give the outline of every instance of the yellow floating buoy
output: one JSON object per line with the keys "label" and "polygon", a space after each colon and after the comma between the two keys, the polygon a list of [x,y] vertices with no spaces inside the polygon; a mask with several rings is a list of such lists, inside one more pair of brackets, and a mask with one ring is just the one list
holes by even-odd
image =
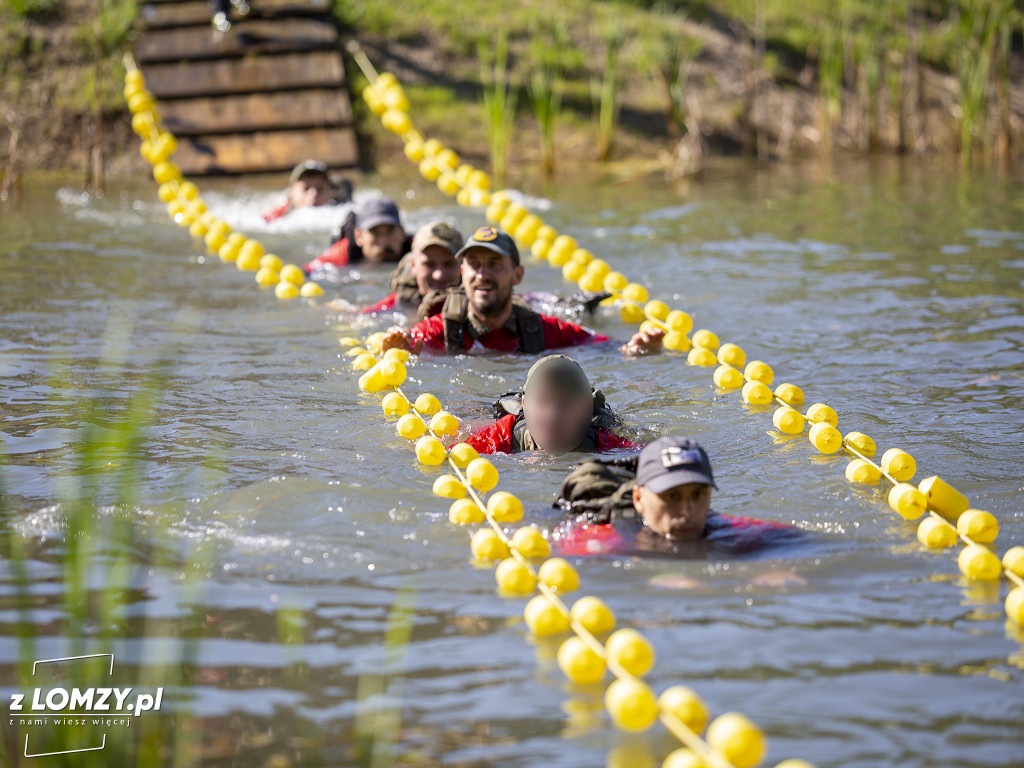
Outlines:
{"label": "yellow floating buoy", "polygon": [[1024,577],[1024,546],[1014,546],[1005,552],[1002,559],[1002,566],[1008,571],[1020,577]]}
{"label": "yellow floating buoy", "polygon": [[384,397],[381,404],[383,412],[388,416],[399,417],[406,415],[410,409],[410,405],[408,400],[402,393],[396,392],[392,392]]}
{"label": "yellow floating buoy", "polygon": [[1002,573],[1000,561],[993,552],[983,546],[975,544],[964,547],[958,557],[958,565],[961,572],[968,580],[991,581],[998,580]]}
{"label": "yellow floating buoy", "polygon": [[[443,474],[436,478],[432,486],[432,492],[439,497],[451,499],[464,499],[467,493],[465,487],[458,477],[452,474]],[[475,502],[470,502],[475,507]]]}
{"label": "yellow floating buoy", "polygon": [[845,473],[847,480],[851,482],[868,484],[878,482],[881,476],[880,472],[877,467],[859,458],[849,462],[846,468]]}
{"label": "yellow floating buoy", "polygon": [[719,716],[709,725],[706,737],[708,744],[736,768],[753,768],[761,763],[767,748],[767,743],[762,731],[745,716],[739,713],[731,712]]}
{"label": "yellow floating buoy", "polygon": [[293,284],[285,282],[278,282],[274,289],[275,295],[278,299],[287,300],[295,298],[299,295],[299,289]]}
{"label": "yellow floating buoy", "polygon": [[[305,275],[302,269],[292,264],[288,264],[280,267],[280,275],[281,279],[296,286],[301,286],[305,281]],[[281,260],[272,254],[271,255],[279,262]],[[266,256],[263,256],[260,261],[261,265]]]}
{"label": "yellow floating buoy", "polygon": [[437,412],[432,418],[430,424],[430,430],[437,435],[448,436],[454,435],[458,432],[460,425],[457,419],[451,413],[442,410]]}
{"label": "yellow floating buoy", "polygon": [[508,557],[500,561],[495,571],[495,577],[500,591],[512,595],[523,595],[532,593],[536,586],[536,577],[523,563],[512,557]]}
{"label": "yellow floating buoy", "polygon": [[929,506],[945,518],[955,522],[964,511],[968,510],[969,502],[966,496],[937,476],[932,476],[921,481],[918,486],[927,499]]}
{"label": "yellow floating buoy", "polygon": [[834,426],[826,422],[820,422],[813,425],[808,432],[808,439],[821,453],[830,454],[837,452],[842,446],[842,436]]}
{"label": "yellow floating buoy", "polygon": [[718,361],[724,365],[733,366],[737,368],[742,368],[745,364],[745,351],[737,345],[732,343],[727,343],[720,346],[717,353]]}
{"label": "yellow floating buoy", "polygon": [[271,269],[262,267],[256,272],[255,281],[259,286],[264,288],[276,285],[279,281],[279,274]]}
{"label": "yellow floating buoy", "polygon": [[613,722],[619,727],[628,731],[642,731],[648,729],[658,717],[658,708],[653,692],[644,682],[631,678],[615,679],[607,688],[604,698],[605,706]]}
{"label": "yellow floating buoy", "polygon": [[438,398],[432,394],[428,393],[423,393],[416,398],[414,405],[415,409],[422,414],[429,415],[436,415],[441,409],[441,404]]}
{"label": "yellow floating buoy", "polygon": [[910,480],[916,472],[916,463],[912,456],[903,450],[896,448],[891,448],[884,453],[880,461],[881,466],[886,472],[894,477],[897,481],[902,482]]}
{"label": "yellow floating buoy", "polygon": [[542,563],[538,571],[538,579],[552,589],[560,593],[575,591],[579,585],[579,578],[575,569],[563,558],[555,557],[549,559]]}
{"label": "yellow floating buoy", "polygon": [[466,468],[467,477],[472,485],[479,490],[486,493],[492,489],[497,485],[499,478],[499,474],[495,467],[487,459],[481,458],[476,458],[470,462]]}
{"label": "yellow floating buoy", "polygon": [[741,395],[745,403],[752,405],[764,405],[772,403],[772,393],[768,386],[756,380],[746,381],[741,390]]}
{"label": "yellow floating buoy", "polygon": [[478,451],[467,443],[463,442],[455,445],[450,449],[449,457],[453,464],[460,469],[466,469],[471,462],[479,457]]}
{"label": "yellow floating buoy", "polygon": [[805,419],[801,413],[788,405],[784,405],[775,410],[773,414],[773,423],[775,427],[785,434],[794,435],[802,432],[805,424]]}
{"label": "yellow floating buoy", "polygon": [[426,426],[422,419],[417,414],[409,413],[401,417],[396,424],[396,430],[399,435],[407,439],[417,439],[424,434],[426,430]]}
{"label": "yellow floating buoy", "polygon": [[719,346],[719,337],[711,331],[706,329],[702,329],[692,332],[691,340],[695,347],[703,347],[712,350],[716,350]]}
{"label": "yellow floating buoy", "polygon": [[695,346],[689,351],[687,358],[687,363],[692,366],[707,367],[714,366],[717,362],[717,358],[713,350],[704,346],[700,346],[694,341]]}
{"label": "yellow floating buoy", "polygon": [[605,645],[608,658],[612,659],[630,674],[638,677],[642,676],[653,666],[655,657],[653,648],[646,638],[634,629],[624,628],[616,631],[609,637]]}
{"label": "yellow floating buoy", "polygon": [[318,283],[311,281],[306,281],[299,288],[300,297],[309,298],[323,296],[324,292],[322,288]]}
{"label": "yellow floating buoy", "polygon": [[877,449],[875,441],[871,437],[861,432],[853,431],[844,436],[844,442],[862,454],[870,458],[876,455]]}
{"label": "yellow floating buoy", "polygon": [[415,452],[418,460],[423,464],[429,466],[437,466],[443,463],[446,458],[446,452],[443,444],[435,437],[431,435],[425,435],[419,438],[415,446]]}
{"label": "yellow floating buoy", "polygon": [[608,606],[599,598],[591,596],[584,596],[575,601],[570,610],[571,618],[579,623],[593,635],[600,635],[613,630],[616,623],[614,614]]}
{"label": "yellow floating buoy", "polygon": [[[473,500],[466,498],[455,500],[449,510],[449,521],[454,524],[463,525],[476,524],[484,521],[485,517],[483,512]],[[495,541],[504,544],[499,538],[495,536]],[[480,559],[498,559],[498,557],[486,558],[481,557]],[[506,554],[501,554],[503,558]],[[507,547],[505,551],[507,553]]]}
{"label": "yellow floating buoy", "polygon": [[514,532],[511,542],[511,547],[528,559],[545,558],[550,555],[550,545],[538,529],[531,526],[524,526]]}
{"label": "yellow floating buoy", "polygon": [[[471,551],[477,559],[486,561],[503,559],[509,557],[509,550],[506,543],[493,529],[484,527],[475,532],[471,539]],[[482,522],[483,514],[481,510],[480,515]]]}
{"label": "yellow floating buoy", "polygon": [[1018,625],[1024,628],[1024,588],[1016,587],[1010,591],[1005,600],[1005,608],[1008,618]]}
{"label": "yellow floating buoy", "polygon": [[[487,513],[497,522],[515,522],[521,519],[523,515],[523,506],[521,501],[513,494],[503,491],[497,491],[487,500]],[[474,486],[480,488],[474,481]]]}
{"label": "yellow floating buoy", "polygon": [[930,516],[923,519],[917,528],[917,539],[924,546],[931,549],[949,548],[958,542],[957,531],[947,524]]}
{"label": "yellow floating buoy", "polygon": [[967,509],[957,518],[956,527],[959,534],[970,539],[979,544],[986,544],[994,542],[998,536],[999,530],[998,520],[990,512],[974,509]]}
{"label": "yellow floating buoy", "polygon": [[538,636],[549,636],[563,633],[569,629],[569,622],[565,615],[543,595],[537,595],[529,600],[524,608],[524,620],[531,632]]}
{"label": "yellow floating buoy", "polygon": [[744,369],[744,376],[749,381],[757,381],[771,387],[774,377],[773,369],[768,364],[758,360],[755,360],[748,363]]}
{"label": "yellow floating buoy", "polygon": [[781,383],[774,389],[774,396],[787,405],[795,408],[803,405],[805,401],[805,397],[801,388],[791,383]]}
{"label": "yellow floating buoy", "polygon": [[691,688],[681,685],[676,685],[665,690],[658,698],[658,703],[661,708],[673,715],[694,733],[699,734],[703,731],[708,719],[708,711],[704,702]]}
{"label": "yellow floating buoy", "polygon": [[560,646],[557,653],[557,662],[560,669],[571,682],[581,685],[587,685],[599,682],[604,675],[606,666],[605,661],[586,644],[581,638],[574,636],[566,639]]}
{"label": "yellow floating buoy", "polygon": [[838,426],[838,416],[834,409],[823,403],[816,403],[807,408],[806,417],[812,424],[822,423],[826,423],[836,427]]}

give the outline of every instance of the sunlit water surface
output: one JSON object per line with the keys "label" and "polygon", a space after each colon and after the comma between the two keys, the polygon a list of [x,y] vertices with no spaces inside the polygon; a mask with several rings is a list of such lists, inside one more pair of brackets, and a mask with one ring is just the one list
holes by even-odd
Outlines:
{"label": "sunlit water surface", "polygon": [[[127,509],[101,487],[97,516],[130,515],[139,525],[137,568],[115,650],[124,665],[180,656],[180,636],[190,634],[190,681],[176,699],[199,719],[202,754],[210,764],[262,765],[272,751],[307,765],[352,765],[355,718],[377,705],[400,712],[395,753],[407,764],[550,766],[644,765],[673,746],[663,730],[628,737],[607,726],[597,690],[568,687],[554,663],[556,643],[531,640],[520,618],[523,601],[496,596],[492,574],[470,564],[467,531],[448,524],[446,503],[430,494],[436,471],[420,467],[378,409],[379,395],[360,393],[336,339],[395,322],[354,318],[319,304],[279,302],[245,274],[208,256],[168,219],[152,185],[141,181],[96,199],[58,185],[38,184],[0,211],[0,381],[6,525],[28,541],[36,602],[37,656],[61,654],[59,556],[64,546],[65,489],[77,473],[84,398],[97,397],[121,415],[162,355],[174,364],[143,443],[137,497]],[[1022,490],[1024,335],[1024,185],[895,162],[830,170],[723,165],[681,197],[653,177],[625,183],[591,177],[533,193],[530,203],[552,224],[732,343],[839,412],[843,430],[858,429],[915,455],[922,477],[938,473],[1000,519],[999,551],[1024,541]],[[580,361],[638,435],[691,434],[708,447],[718,476],[717,510],[793,523],[811,533],[807,544],[747,560],[577,560],[584,591],[607,600],[622,624],[642,629],[657,651],[653,688],[684,682],[703,696],[713,713],[739,709],[766,729],[770,764],[789,756],[843,768],[1024,765],[1024,680],[1021,632],[1005,622],[1001,590],[965,586],[957,572],[955,551],[932,553],[917,546],[914,526],[888,511],[881,486],[857,487],[843,479],[844,456],[819,456],[803,437],[785,438],[771,428],[771,410],[744,406],[737,392],[715,391],[709,369],[689,367],[677,354],[625,362],[610,344],[577,350]],[[280,190],[225,181],[201,184],[212,209],[293,263],[318,254],[344,211],[303,211],[269,226],[258,215],[280,199]],[[491,399],[522,382],[529,359],[491,355],[452,359],[428,357],[412,367],[407,392],[433,392],[470,427],[487,422]],[[575,457],[497,456],[503,487],[527,502],[527,520],[548,528],[557,518],[547,507]],[[479,212],[459,209],[409,173],[371,183],[401,200],[410,227],[444,216],[469,232],[482,223]],[[328,293],[359,304],[385,294],[387,271],[366,267]],[[410,642],[395,659],[384,655],[384,632],[396,598],[416,609]],[[9,671],[17,657],[12,576],[4,571],[0,664]],[[530,262],[523,290],[569,290],[555,271]],[[797,573],[807,585],[776,588],[753,585],[760,573]],[[586,323],[620,340],[628,331],[609,309]],[[389,698],[358,697],[381,672],[389,675]],[[184,569],[161,566],[157,548],[196,562]],[[701,583],[691,590],[665,588],[678,575]]]}

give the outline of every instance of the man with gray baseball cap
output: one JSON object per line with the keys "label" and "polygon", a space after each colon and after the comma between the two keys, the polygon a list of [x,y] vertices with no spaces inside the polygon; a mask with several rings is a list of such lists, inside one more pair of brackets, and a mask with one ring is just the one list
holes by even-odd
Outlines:
{"label": "man with gray baseball cap", "polygon": [[411,249],[411,242],[404,230],[396,204],[388,198],[376,197],[363,201],[357,208],[354,215],[350,214],[342,226],[337,240],[321,255],[304,266],[304,270],[309,274],[332,268],[338,268],[363,262],[374,263],[396,263]]}
{"label": "man with gray baseball cap", "polygon": [[286,201],[263,215],[264,222],[270,223],[279,219],[291,211],[300,208],[325,206],[348,202],[351,200],[351,183],[346,178],[334,183],[330,178],[328,165],[324,162],[310,159],[296,165],[290,175]]}
{"label": "man with gray baseball cap", "polygon": [[805,536],[799,529],[787,524],[718,513],[711,510],[712,490],[717,488],[708,454],[698,442],[689,437],[661,437],[650,443],[636,456],[607,460],[589,459],[581,463],[563,482],[556,505],[564,510],[568,517],[552,532],[553,549],[565,555],[605,554],[633,554],[700,555],[710,546],[737,554],[750,552],[768,544],[783,544],[803,541]]}

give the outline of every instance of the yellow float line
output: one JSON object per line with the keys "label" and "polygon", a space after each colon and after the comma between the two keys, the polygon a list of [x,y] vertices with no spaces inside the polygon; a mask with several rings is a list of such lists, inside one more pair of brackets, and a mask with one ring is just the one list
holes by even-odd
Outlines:
{"label": "yellow float line", "polygon": [[[557,595],[544,583],[537,578],[537,573],[528,559],[513,546],[501,527],[487,509],[481,498],[466,476],[451,457],[450,449],[445,448],[446,459],[470,497],[480,510],[492,528],[508,549],[510,554],[530,572],[540,593],[566,618],[572,631],[585,642],[591,650],[603,660],[607,668],[619,679],[638,679],[626,670],[612,657],[607,654],[603,645],[579,622],[571,617],[569,610]],[[706,760],[722,768],[731,768],[730,764],[701,739],[671,712],[659,705],[659,719],[686,744]],[[147,125],[151,141],[160,141],[164,134],[160,131],[157,118],[150,108],[136,113],[144,115],[143,120]],[[424,413],[410,403],[411,408],[424,424],[424,430],[440,441],[444,436],[429,426]],[[180,193],[185,177],[171,176],[166,182],[176,193]],[[127,72],[138,71],[129,56],[125,63]],[[186,202],[192,202],[202,199],[197,196]],[[395,388],[409,402],[401,389]]]}
{"label": "yellow float line", "polygon": [[[528,570],[535,581],[537,591],[567,619],[570,629],[600,658],[604,661],[607,668],[617,679],[643,682],[641,677],[634,675],[620,665],[616,659],[608,653],[604,645],[581,623],[572,617],[569,608],[550,587],[538,578],[538,571],[529,560],[514,546],[502,527],[488,510],[486,503],[460,467],[453,460],[450,446],[445,448],[446,460],[456,476],[491,528],[508,548],[509,556],[515,559]],[[695,753],[712,768],[733,768],[732,764],[671,711],[664,707],[656,700],[659,712],[657,717],[681,743]],[[441,441],[450,435],[436,432],[430,425],[428,417],[435,415],[415,408],[415,400],[405,394],[400,385],[396,385],[393,389],[401,395],[424,424],[426,433]]]}
{"label": "yellow float line", "polygon": [[[585,627],[572,617],[570,611],[556,594],[545,584],[537,579],[537,572],[528,560],[514,547],[494,517],[488,513],[485,506],[466,476],[453,460],[449,449],[445,449],[445,456],[470,496],[509,551],[530,573],[540,592],[566,619],[571,630],[597,655],[604,660],[605,665],[617,679],[637,679],[608,654],[603,646]],[[726,767],[730,764],[671,712],[657,702],[659,720],[691,750],[704,760]],[[146,123],[152,141],[159,140],[166,134],[161,133],[156,116],[150,109],[137,112],[143,116],[142,123]],[[434,163],[439,172],[466,189],[448,166]],[[180,176],[172,177],[167,182],[176,193],[180,193],[184,179]],[[1024,587],[1024,583],[1007,567],[1008,578],[1019,586]],[[648,316],[648,321],[661,328],[670,329],[659,319]],[[423,421],[425,428],[437,440],[441,437]],[[134,62],[129,60],[126,64],[126,71],[135,72]],[[424,138],[414,129],[413,133],[415,140],[422,144]],[[931,511],[932,515],[948,526],[948,521]],[[639,304],[616,294],[617,300]],[[956,532],[969,544],[973,544],[972,540]],[[423,414],[413,407],[419,418],[423,420]],[[887,478],[895,482],[895,478],[886,473]],[[866,461],[866,457],[852,451]],[[845,439],[844,444],[850,449]],[[191,201],[199,200],[198,196]],[[882,468],[874,465],[882,472]]]}
{"label": "yellow float line", "polygon": [[[359,49],[357,44],[353,44],[350,49],[357,63],[369,80],[371,88],[381,102],[382,103],[387,104],[377,84],[379,80],[379,76],[372,64],[362,51]],[[664,330],[668,331],[672,330],[660,319],[651,315],[654,314],[646,310],[650,309],[651,302],[647,302],[646,306],[642,308],[640,307],[640,303],[623,297],[621,293],[614,291],[616,300],[622,305],[629,304],[634,306],[639,309],[642,309],[646,319],[640,323],[642,328],[645,323],[651,324]],[[464,189],[468,189],[452,174],[449,174],[447,167],[441,164],[435,163],[434,166],[438,168],[443,174],[450,175],[451,179]],[[422,144],[423,142],[422,137],[415,128],[411,128],[406,135],[411,135],[414,140]],[[675,339],[676,344],[681,347],[680,351],[685,351],[685,348],[690,346],[690,340],[684,332],[680,335],[686,338],[686,342],[685,347],[682,343],[682,339]],[[687,360],[688,364],[693,365],[696,358],[693,357],[694,350],[691,350]],[[526,216],[531,215],[526,207],[519,204],[523,211],[523,217],[518,220],[522,221]],[[1007,567],[1003,563],[1002,570],[1016,577],[1016,574],[1012,574]],[[621,273],[616,273],[622,276],[620,277],[627,281],[627,285],[629,285],[628,279]],[[610,271],[604,274],[603,280],[607,280],[607,275],[612,273]],[[1019,579],[1013,578],[1012,581],[1019,586]],[[646,290],[641,285],[640,290],[646,295]],[[1009,603],[1009,599],[1008,597],[1007,609],[1007,613],[1010,613]],[[1010,616],[1016,620],[1020,618],[1018,614],[1016,617]],[[714,353],[713,349],[708,348],[708,352]],[[780,399],[785,405],[790,405],[784,401]],[[1024,606],[1024,598],[1020,601]],[[499,223],[496,221],[489,218],[494,223]],[[662,302],[663,305],[667,307],[667,303]],[[745,376],[744,378],[750,381],[750,379]],[[514,236],[513,232],[508,233]],[[553,238],[552,243],[556,241]],[[549,242],[549,248],[552,246]],[[503,207],[507,208],[508,204]],[[401,87],[399,83],[397,87]],[[847,441],[843,440],[844,444]],[[577,250],[579,250],[578,245],[577,246]]]}

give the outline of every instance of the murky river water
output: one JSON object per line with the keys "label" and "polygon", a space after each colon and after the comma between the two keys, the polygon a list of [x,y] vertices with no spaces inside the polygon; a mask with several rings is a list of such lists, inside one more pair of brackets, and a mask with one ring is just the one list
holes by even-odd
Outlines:
{"label": "murky river water", "polygon": [[[167,217],[152,184],[142,181],[95,199],[43,182],[0,210],[0,389],[4,526],[25,543],[38,659],[67,655],[59,559],[67,547],[68,494],[80,498],[82,429],[115,434],[132,400],[165,356],[172,364],[139,450],[134,497],[124,498],[120,458],[94,476],[92,518],[136,522],[130,581],[108,629],[122,671],[169,665],[167,719],[175,709],[192,715],[181,727],[208,765],[368,765],[359,732],[376,731],[377,763],[526,766],[650,765],[673,745],[660,727],[640,737],[616,733],[601,714],[600,692],[567,687],[553,660],[555,644],[531,640],[520,618],[523,601],[498,598],[491,573],[470,565],[467,531],[448,525],[447,505],[429,492],[432,479],[380,413],[377,395],[359,394],[336,340],[353,319],[321,306],[279,302],[232,267],[207,259]],[[841,425],[912,452],[923,476],[940,474],[1001,520],[999,551],[1024,542],[1022,451],[1024,447],[1024,184],[891,162],[840,169],[721,167],[682,198],[652,178],[625,185],[584,178],[533,201],[546,219],[731,342],[839,411]],[[741,710],[766,729],[770,764],[791,756],[834,767],[1024,766],[1024,633],[1005,622],[1001,591],[964,586],[952,552],[923,552],[909,524],[888,511],[881,490],[846,483],[843,456],[819,456],[804,438],[783,439],[771,430],[771,411],[744,407],[737,393],[715,392],[709,369],[688,367],[678,355],[624,362],[610,347],[580,349],[578,357],[632,427],[650,434],[689,433],[710,449],[719,483],[715,509],[793,523],[813,533],[809,544],[752,560],[580,560],[582,592],[604,597],[624,625],[640,628],[656,647],[655,691],[680,682],[693,686],[714,712]],[[414,365],[407,390],[433,392],[467,424],[484,424],[493,397],[519,384],[530,361],[506,355],[429,360]],[[229,181],[201,185],[214,210],[292,262],[318,253],[338,216],[317,211],[268,228],[257,216],[278,194]],[[503,485],[527,501],[527,519],[550,525],[549,503],[573,457],[498,456]],[[470,231],[480,223],[410,174],[373,183],[403,200],[412,226],[443,215]],[[18,619],[14,571],[5,566],[0,591],[0,662],[4,700],[14,691]],[[366,303],[385,294],[386,272],[366,269],[339,294]],[[413,606],[410,640],[384,651],[389,615],[396,602]],[[524,289],[565,289],[555,271],[531,264]],[[757,575],[781,569],[800,575],[806,586],[754,587]],[[620,339],[626,330],[610,312],[589,324]],[[701,582],[689,590],[665,588],[666,575]],[[89,572],[95,586],[111,573],[101,558]],[[16,750],[19,731],[5,725],[5,744]],[[107,556],[100,524],[92,543]],[[88,764],[120,764],[113,752]]]}

